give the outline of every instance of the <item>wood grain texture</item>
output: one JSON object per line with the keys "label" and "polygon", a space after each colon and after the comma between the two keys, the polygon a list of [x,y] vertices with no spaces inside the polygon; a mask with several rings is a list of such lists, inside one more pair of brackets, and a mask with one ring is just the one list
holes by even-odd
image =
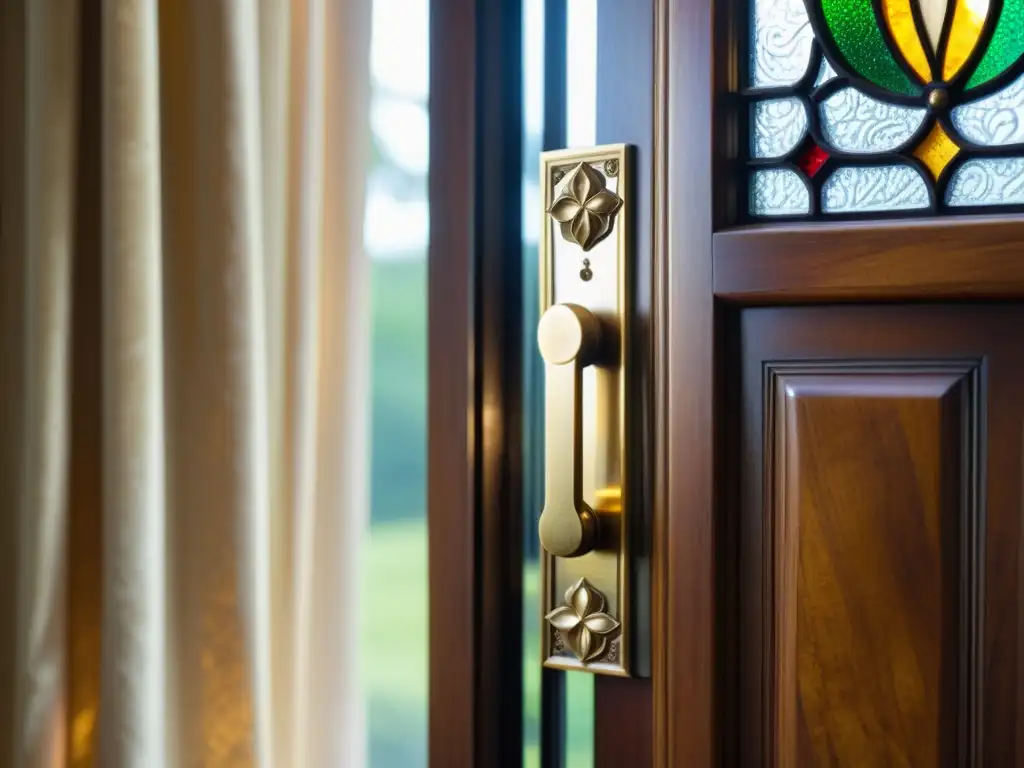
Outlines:
{"label": "wood grain texture", "polygon": [[769,368],[768,417],[772,472],[767,514],[773,558],[767,580],[773,583],[771,602],[775,625],[767,649],[774,664],[774,748],[770,759],[778,765],[955,765],[957,758],[957,693],[962,663],[960,648],[961,585],[965,595],[974,595],[978,585],[962,582],[958,565],[961,531],[979,510],[961,504],[962,473],[970,474],[974,448],[963,436],[973,433],[971,394],[978,367],[970,364],[930,370],[879,365],[876,370],[809,365],[788,369]]}
{"label": "wood grain texture", "polygon": [[521,413],[522,301],[520,188],[506,180],[522,178],[521,0],[505,0],[480,13],[474,0],[435,0],[430,8],[430,153],[429,198],[431,213],[428,285],[429,394],[428,403],[429,701],[429,764],[454,768],[519,766],[522,747],[522,590]]}
{"label": "wood grain texture", "polygon": [[654,289],[656,480],[653,586],[655,597],[654,628],[655,764],[666,768],[714,766],[719,756],[716,677],[715,452],[715,347],[716,333],[712,273],[712,236],[716,213],[714,199],[723,186],[713,184],[717,135],[714,129],[715,92],[728,89],[723,81],[729,49],[715,46],[716,20],[724,7],[700,0],[660,0],[656,5],[655,134]]}
{"label": "wood grain texture", "polygon": [[651,680],[603,677],[595,680],[595,719],[594,768],[619,768],[626,766],[645,768],[653,764],[652,711]]}
{"label": "wood grain texture", "polygon": [[740,599],[739,709],[734,720],[741,743],[740,765],[1017,765],[1023,758],[1018,734],[1024,726],[1024,688],[1019,681],[1024,655],[1024,589],[1020,575],[1024,561],[1024,439],[1024,347],[1017,340],[1024,316],[1022,306],[927,305],[743,310],[741,322],[742,408],[738,578]]}
{"label": "wood grain texture", "polygon": [[478,717],[474,666],[477,662],[476,580],[475,449],[473,428],[474,390],[474,244],[467,218],[474,202],[474,168],[471,148],[475,140],[474,106],[475,72],[475,2],[471,0],[447,0],[431,4],[430,57],[430,163],[432,168],[445,167],[445,174],[429,174],[430,240],[428,263],[428,444],[429,690],[429,764],[468,768],[474,765]]}
{"label": "wood grain texture", "polygon": [[745,227],[714,234],[714,284],[717,297],[747,304],[764,304],[821,301],[842,301],[978,298],[1008,298],[1024,295],[1024,259],[1019,258],[1024,234],[1024,221],[1018,217],[953,218],[929,220],[889,220],[826,226],[820,223]]}

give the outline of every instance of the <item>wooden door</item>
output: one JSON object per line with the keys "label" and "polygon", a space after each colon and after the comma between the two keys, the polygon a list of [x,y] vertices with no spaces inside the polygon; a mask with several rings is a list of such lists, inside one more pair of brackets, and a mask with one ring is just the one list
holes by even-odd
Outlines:
{"label": "wooden door", "polygon": [[[655,756],[659,765],[904,766],[1024,765],[1024,197],[1024,138],[1015,134],[1024,109],[1003,91],[1019,78],[1022,41],[998,50],[1000,29],[1018,6],[1009,0],[982,10],[974,42],[952,6],[933,50],[926,20],[913,2],[898,3],[666,0],[657,7],[656,88],[665,105],[655,126],[655,317],[658,444],[656,562]],[[843,26],[842,14],[859,14],[859,32]],[[956,70],[956,42],[969,49]]]}
{"label": "wooden door", "polygon": [[[651,506],[652,669],[650,679],[599,679],[595,684],[594,763],[599,766],[1024,766],[1024,108],[1022,0],[950,1],[947,16],[923,11],[911,0],[596,0],[596,143],[628,142],[636,146],[636,343],[646,349],[638,391],[650,395],[650,443],[641,459]],[[518,765],[522,729],[520,616],[506,607],[521,602],[521,370],[523,288],[518,263],[521,149],[507,120],[520,120],[518,2],[496,16],[474,0],[435,0],[432,67],[431,193],[431,760],[439,766]],[[548,709],[544,724],[557,742],[559,704]],[[544,703],[561,698],[552,678]],[[543,764],[560,764],[554,747]]]}

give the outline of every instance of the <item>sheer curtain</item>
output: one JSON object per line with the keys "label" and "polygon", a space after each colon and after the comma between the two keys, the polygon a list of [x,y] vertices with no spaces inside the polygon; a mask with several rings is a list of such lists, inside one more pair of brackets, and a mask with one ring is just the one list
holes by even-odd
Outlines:
{"label": "sheer curtain", "polygon": [[0,764],[18,766],[358,766],[364,761],[364,724],[355,659],[358,540],[366,518],[367,272],[362,247],[369,82],[370,0],[9,0],[2,4],[2,205],[0,220]]}

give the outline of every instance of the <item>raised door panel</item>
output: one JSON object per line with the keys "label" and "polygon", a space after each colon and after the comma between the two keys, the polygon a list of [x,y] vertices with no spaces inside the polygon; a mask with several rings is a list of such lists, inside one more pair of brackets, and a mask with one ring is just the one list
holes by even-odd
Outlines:
{"label": "raised door panel", "polygon": [[742,417],[737,444],[743,458],[739,513],[738,612],[734,647],[740,655],[737,704],[744,734],[739,751],[740,763],[785,766],[836,765],[956,766],[986,763],[1011,764],[1024,755],[1017,733],[1024,728],[1024,687],[1017,672],[1021,657],[1022,445],[1024,441],[1024,347],[1015,340],[1014,324],[1024,328],[1024,309],[1009,307],[866,307],[747,310],[741,320]]}
{"label": "raised door panel", "polygon": [[[791,368],[769,367],[771,458],[767,520],[774,630],[769,640],[773,665],[774,751],[778,765],[822,765],[834,758],[851,765],[938,765],[940,754],[955,754],[957,683],[965,660],[959,646],[961,530],[977,515],[973,504],[961,504],[962,474],[970,472],[973,384],[979,367],[971,363],[933,370],[807,364]],[[977,585],[965,584],[965,596],[972,595]]]}

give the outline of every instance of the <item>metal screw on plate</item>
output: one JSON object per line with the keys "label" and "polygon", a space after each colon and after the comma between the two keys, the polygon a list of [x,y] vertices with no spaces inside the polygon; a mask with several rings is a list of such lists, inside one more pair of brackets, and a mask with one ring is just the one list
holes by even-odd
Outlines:
{"label": "metal screw on plate", "polygon": [[591,280],[593,277],[593,272],[590,267],[590,260],[585,258],[582,263],[583,267],[580,271],[579,275],[582,280],[586,282]]}
{"label": "metal screw on plate", "polygon": [[618,176],[619,168],[619,163],[618,159],[613,158],[606,160],[604,168],[607,176],[612,177]]}

